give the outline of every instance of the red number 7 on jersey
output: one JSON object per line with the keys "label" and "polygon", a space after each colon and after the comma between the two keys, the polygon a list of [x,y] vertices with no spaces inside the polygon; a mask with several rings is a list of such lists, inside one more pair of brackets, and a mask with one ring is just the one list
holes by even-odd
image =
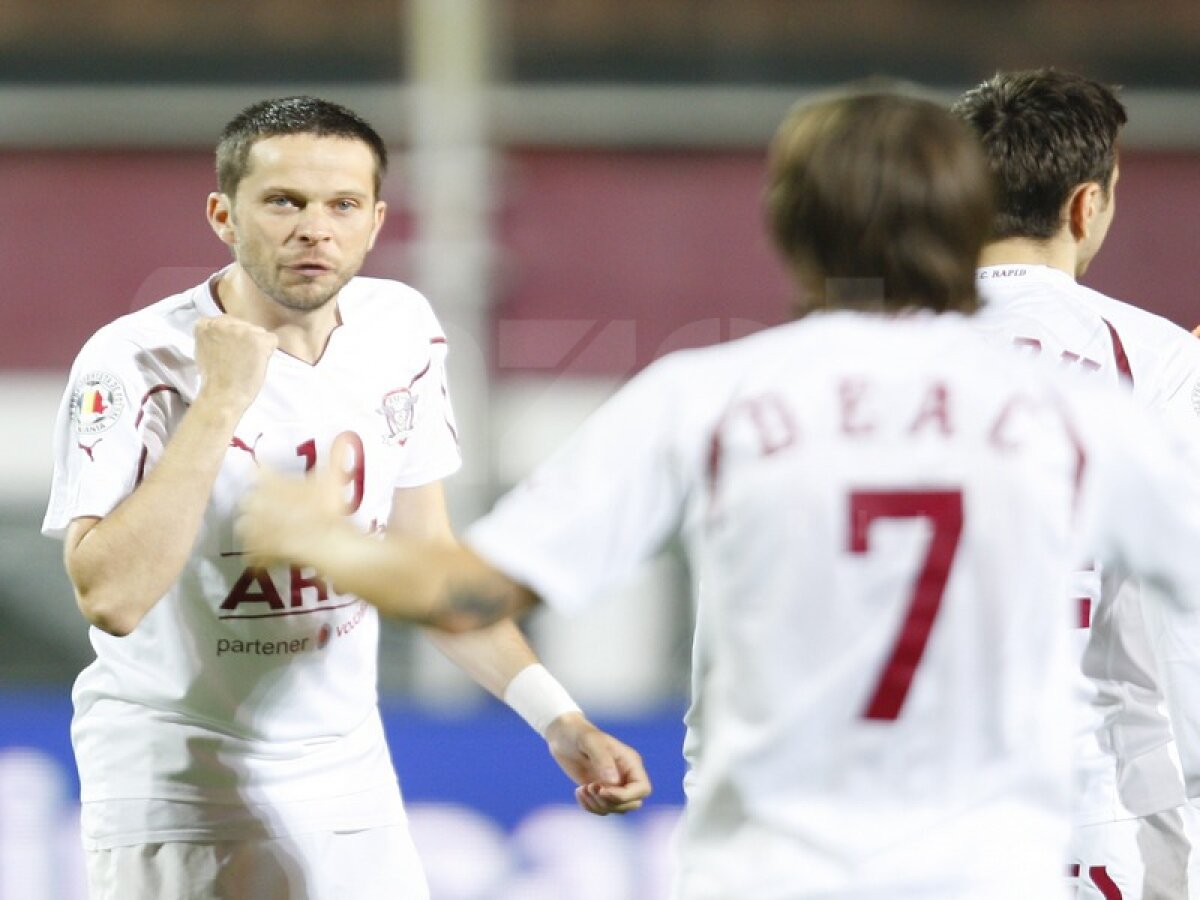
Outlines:
{"label": "red number 7 on jersey", "polygon": [[891,721],[898,717],[924,651],[947,584],[962,528],[963,509],[961,490],[920,490],[916,491],[855,491],[850,493],[849,552],[864,555],[869,549],[869,529],[874,520],[889,518],[923,518],[931,521],[932,533],[923,564],[914,582],[912,594],[895,643],[863,715],[867,719]]}

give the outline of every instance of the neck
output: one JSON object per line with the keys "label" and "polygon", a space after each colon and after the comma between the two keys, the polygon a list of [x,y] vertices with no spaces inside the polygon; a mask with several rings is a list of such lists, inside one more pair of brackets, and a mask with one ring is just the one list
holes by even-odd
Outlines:
{"label": "neck", "polygon": [[242,268],[235,263],[214,285],[220,305],[226,313],[274,333],[278,338],[278,348],[288,354],[311,364],[316,362],[323,353],[331,333],[339,323],[336,297],[318,308],[307,310],[291,310],[262,293]]}
{"label": "neck", "polygon": [[980,266],[1019,265],[1042,265],[1061,270],[1074,278],[1078,275],[1078,259],[1074,243],[1056,237],[1045,240],[1015,237],[994,241],[985,245],[980,256]]}

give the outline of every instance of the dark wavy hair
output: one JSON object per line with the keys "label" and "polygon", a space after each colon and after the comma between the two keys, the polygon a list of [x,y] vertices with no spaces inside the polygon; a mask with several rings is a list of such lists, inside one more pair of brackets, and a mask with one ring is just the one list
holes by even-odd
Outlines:
{"label": "dark wavy hair", "polygon": [[1071,192],[1081,184],[1096,182],[1108,197],[1116,162],[1116,139],[1128,116],[1114,89],[1076,74],[1050,69],[999,73],[963,95],[950,109],[977,133],[982,142],[996,183],[997,211],[993,227],[993,238],[1020,237],[1047,240],[1062,228],[1063,207]]}

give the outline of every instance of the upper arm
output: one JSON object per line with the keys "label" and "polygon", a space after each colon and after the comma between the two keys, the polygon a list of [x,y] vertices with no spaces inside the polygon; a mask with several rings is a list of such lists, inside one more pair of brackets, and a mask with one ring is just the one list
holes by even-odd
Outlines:
{"label": "upper arm", "polygon": [[481,557],[511,577],[531,587],[547,603],[566,612],[583,607],[605,587],[626,577],[639,565],[656,554],[679,525],[691,481],[689,468],[675,452],[677,443],[696,429],[682,412],[674,385],[680,381],[675,371],[659,364],[641,373],[596,411],[562,448],[498,503],[493,511],[471,527],[465,541]]}

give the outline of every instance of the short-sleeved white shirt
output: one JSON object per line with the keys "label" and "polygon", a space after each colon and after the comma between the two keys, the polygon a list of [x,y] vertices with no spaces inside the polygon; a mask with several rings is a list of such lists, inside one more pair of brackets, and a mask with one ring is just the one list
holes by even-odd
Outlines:
{"label": "short-sleeved white shirt", "polygon": [[[444,374],[445,338],[424,296],[397,282],[355,277],[338,296],[339,321],[320,360],[311,365],[278,350],[270,359],[264,387],[241,419],[217,477],[196,545],[176,583],[129,635],[119,638],[91,628],[97,658],[75,682],[72,736],[81,778],[86,842],[93,848],[151,841],[279,834],[314,828],[359,828],[402,821],[403,811],[377,708],[376,679],[378,625],[375,610],[354,596],[341,594],[310,570],[282,567],[268,571],[247,568],[233,530],[240,499],[263,467],[298,473],[323,460],[336,436],[347,433],[358,452],[347,488],[355,522],[366,531],[385,528],[395,489],[431,483],[457,470],[459,455]],[[74,365],[56,424],[54,481],[43,531],[60,538],[73,518],[109,515],[155,465],[198,389],[193,330],[199,319],[222,314],[208,282],[112,322],[87,341]]]}
{"label": "short-sleeved white shirt", "polygon": [[[677,894],[687,900],[736,897],[1059,897],[1069,809],[1070,671],[1067,591],[1078,515],[1092,521],[1090,492],[1115,470],[1136,483],[1155,454],[1124,437],[1098,448],[1107,417],[1061,397],[1046,373],[988,345],[958,315],[884,317],[827,312],[723,346],[668,355],[631,381],[557,453],[467,532],[467,541],[483,558],[564,612],[580,609],[679,530],[698,586],[693,706],[688,715],[688,810]],[[1158,505],[1172,495],[1159,484],[1152,493]]]}
{"label": "short-sleeved white shirt", "polygon": [[[1163,676],[1145,623],[1145,591],[1153,589],[1112,572],[1091,586],[1097,605],[1079,615],[1077,641],[1084,679],[1078,689],[1084,700],[1077,725],[1076,819],[1082,825],[1151,814],[1180,805],[1186,799],[1170,722],[1163,708]],[[1200,459],[1200,423],[1195,406],[1200,397],[1200,341],[1167,320],[1078,284],[1068,273],[1044,265],[1009,265],[980,268],[977,285],[985,307],[975,321],[990,339],[1057,362],[1064,370],[1127,387],[1142,406],[1167,415],[1179,435]],[[1186,680],[1175,685],[1174,717],[1177,727],[1193,717],[1186,712],[1200,704],[1200,694],[1185,700]]]}

